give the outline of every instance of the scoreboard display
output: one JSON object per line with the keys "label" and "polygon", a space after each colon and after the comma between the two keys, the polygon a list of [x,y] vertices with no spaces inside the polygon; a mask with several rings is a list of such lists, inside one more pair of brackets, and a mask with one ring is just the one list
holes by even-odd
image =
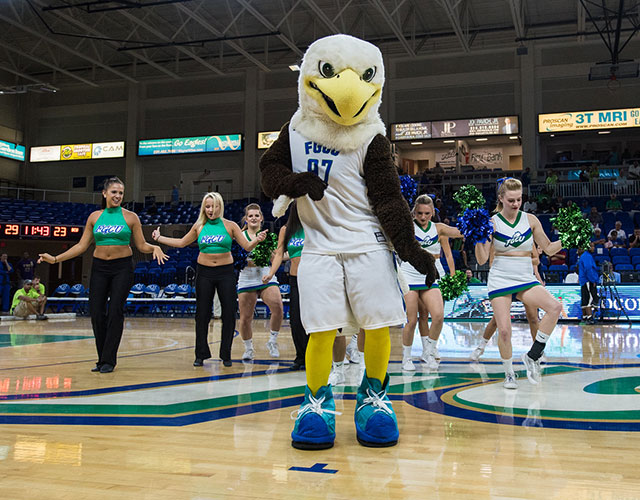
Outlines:
{"label": "scoreboard display", "polygon": [[78,241],[82,237],[84,226],[78,226],[43,224],[8,223],[0,223],[0,239],[35,239],[48,240],[71,241]]}

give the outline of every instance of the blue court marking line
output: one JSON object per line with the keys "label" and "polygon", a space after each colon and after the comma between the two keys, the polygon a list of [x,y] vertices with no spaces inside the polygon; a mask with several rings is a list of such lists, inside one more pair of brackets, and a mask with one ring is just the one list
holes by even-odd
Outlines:
{"label": "blue court marking line", "polygon": [[[95,362],[95,358],[92,359],[73,361],[54,363],[38,365],[22,366],[7,368],[0,368],[0,371],[6,371],[22,369],[38,368],[82,363]],[[118,356],[119,359],[129,358],[169,352],[173,352],[188,349],[192,349],[196,346],[192,345],[179,348],[168,349],[149,352]],[[221,340],[209,342],[209,345],[219,344]],[[240,334],[236,329],[234,333],[234,338]],[[87,337],[84,339],[88,339],[92,337]]]}
{"label": "blue court marking line", "polygon": [[11,395],[0,395],[0,401],[28,400],[33,399],[54,399],[66,397],[76,397],[89,396],[114,393],[128,391],[152,389],[162,387],[167,387],[221,380],[258,376],[282,372],[287,373],[291,370],[286,366],[270,372],[267,370],[252,372],[251,374],[243,373],[226,374],[192,378],[129,385],[106,388],[75,391],[48,393],[19,394]]}
{"label": "blue court marking line", "polygon": [[338,470],[330,469],[324,469],[329,464],[323,463],[317,463],[310,467],[304,467],[292,466],[287,470],[296,471],[323,473],[334,474],[338,472]]}

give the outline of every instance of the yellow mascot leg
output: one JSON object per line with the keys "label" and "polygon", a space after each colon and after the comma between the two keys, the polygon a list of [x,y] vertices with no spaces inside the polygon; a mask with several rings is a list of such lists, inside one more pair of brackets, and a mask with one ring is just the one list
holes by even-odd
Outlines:
{"label": "yellow mascot leg", "polygon": [[307,385],[304,399],[299,409],[292,436],[292,446],[299,449],[326,449],[333,446],[335,438],[335,402],[328,381],[332,364],[332,353],[334,341],[337,331],[332,331],[315,332],[310,335],[306,351],[306,371]]}
{"label": "yellow mascot leg", "polygon": [[330,330],[332,331],[316,332],[310,334],[305,357],[307,385],[314,396],[321,387],[327,385],[332,365],[332,350],[337,330]]}
{"label": "yellow mascot leg", "polygon": [[388,327],[366,330],[366,337],[364,352],[366,371],[356,396],[355,423],[358,442],[364,446],[373,447],[386,447],[395,445],[399,437],[397,419],[390,400],[387,395],[389,380],[387,372],[390,353],[390,336]]}
{"label": "yellow mascot leg", "polygon": [[386,376],[390,354],[390,335],[388,326],[378,329],[366,330],[366,340],[364,350],[366,371],[368,377],[376,379],[383,385]]}

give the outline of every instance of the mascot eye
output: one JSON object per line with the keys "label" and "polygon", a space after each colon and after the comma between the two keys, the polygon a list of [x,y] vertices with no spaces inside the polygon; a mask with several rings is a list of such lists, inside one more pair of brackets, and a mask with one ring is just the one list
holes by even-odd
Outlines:
{"label": "mascot eye", "polygon": [[335,75],[335,71],[333,67],[330,63],[321,61],[319,63],[319,71],[322,76],[326,78],[330,78],[334,76]]}
{"label": "mascot eye", "polygon": [[362,79],[367,82],[370,82],[374,77],[376,73],[376,67],[372,67],[365,70],[362,75]]}

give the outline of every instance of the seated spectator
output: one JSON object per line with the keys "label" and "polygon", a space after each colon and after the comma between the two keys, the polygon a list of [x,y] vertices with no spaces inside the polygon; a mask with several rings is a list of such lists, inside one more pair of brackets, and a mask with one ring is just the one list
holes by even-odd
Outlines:
{"label": "seated spectator", "polygon": [[[44,312],[46,307],[47,297],[45,291],[45,286],[41,282],[40,276],[35,275],[32,281],[32,287],[29,293],[29,295],[37,300],[37,307],[39,315],[44,316]],[[43,318],[46,319],[46,316]]]}
{"label": "seated spectator", "polygon": [[608,238],[604,245],[605,248],[608,249],[615,248],[624,247],[623,241],[619,239],[617,235],[617,231],[616,230],[612,230],[609,234]]}
{"label": "seated spectator", "polygon": [[624,243],[626,243],[627,237],[626,233],[622,228],[622,224],[620,221],[616,221],[615,224],[615,229],[613,229],[609,232],[608,237],[615,231],[617,234],[617,238],[619,239]]}
{"label": "seated spectator", "polygon": [[552,170],[550,170],[547,175],[545,182],[547,186],[552,188],[553,187],[557,184],[558,180],[558,175]]}
{"label": "seated spectator", "polygon": [[588,200],[585,198],[582,203],[580,209],[581,207],[581,212],[586,215],[589,214],[590,210],[591,210],[589,204]]}
{"label": "seated spectator", "polygon": [[631,180],[640,180],[640,165],[637,160],[633,161],[632,165],[629,167],[628,172],[628,178]]}
{"label": "seated spectator", "polygon": [[10,313],[16,317],[22,318],[24,319],[31,314],[36,315],[36,320],[43,320],[48,318],[38,312],[38,300],[30,295],[30,293],[32,286],[32,281],[28,279],[24,280],[23,287],[17,290],[14,295],[12,302]]}
{"label": "seated spectator", "polygon": [[[621,282],[621,278],[620,273],[619,273],[615,271],[611,271],[609,275],[609,280],[607,281],[612,281],[616,284],[620,284]],[[602,286],[604,279],[604,275],[600,275],[599,282]]]}
{"label": "seated spectator", "polygon": [[535,199],[531,200],[529,200],[527,195],[522,195],[525,197],[525,201],[523,205],[523,210],[526,212],[531,213],[535,213],[538,207],[536,202]]}
{"label": "seated spectator", "polygon": [[478,278],[474,277],[472,272],[471,269],[466,269],[465,271],[468,285],[469,284],[476,284],[483,283]]}
{"label": "seated spectator", "polygon": [[591,223],[594,227],[598,227],[602,226],[603,222],[603,220],[602,215],[598,212],[597,207],[593,206],[592,206],[589,214],[587,218]]}
{"label": "seated spectator", "polygon": [[606,210],[609,211],[618,211],[622,210],[622,206],[620,200],[617,199],[617,197],[616,193],[612,193],[610,199],[607,201],[606,206]]}
{"label": "seated spectator", "polygon": [[559,252],[549,257],[549,264],[552,265],[567,265],[568,261],[568,251],[565,249],[561,249]]}
{"label": "seated spectator", "polygon": [[595,245],[603,245],[606,243],[606,239],[603,237],[601,229],[597,226],[594,230],[594,233],[591,239],[592,243]]}
{"label": "seated spectator", "polygon": [[640,228],[634,228],[634,232],[629,238],[629,248],[640,248]]}

